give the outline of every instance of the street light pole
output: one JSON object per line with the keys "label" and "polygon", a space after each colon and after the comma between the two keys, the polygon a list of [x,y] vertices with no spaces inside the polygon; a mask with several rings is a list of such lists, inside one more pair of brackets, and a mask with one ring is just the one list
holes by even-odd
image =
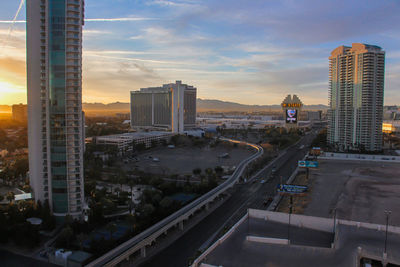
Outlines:
{"label": "street light pole", "polygon": [[293,202],[293,197],[294,196],[290,195],[290,200],[289,211],[289,215],[288,230],[288,244],[290,244],[290,231],[291,217]]}
{"label": "street light pole", "polygon": [[386,229],[385,238],[384,253],[385,255],[387,252],[387,244],[388,228],[389,216],[391,213],[391,211],[387,210],[385,210],[386,218]]}
{"label": "street light pole", "polygon": [[336,215],[337,209],[335,206],[334,211],[334,220],[333,231],[335,235],[336,229]]}

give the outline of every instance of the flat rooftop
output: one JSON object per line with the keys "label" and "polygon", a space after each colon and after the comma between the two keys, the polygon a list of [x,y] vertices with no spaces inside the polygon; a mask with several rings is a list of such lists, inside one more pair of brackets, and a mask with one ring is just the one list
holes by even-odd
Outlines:
{"label": "flat rooftop", "polygon": [[[266,243],[251,241],[247,240],[246,236],[251,236],[286,239],[288,236],[288,224],[269,221],[263,219],[250,217],[243,221],[229,237],[223,241],[206,256],[206,258],[201,262],[213,266],[235,267],[256,266],[268,266],[279,267],[294,266],[298,267],[321,266],[355,266],[359,255],[358,247],[362,247],[363,253],[371,253],[371,255],[382,255],[384,244],[385,232],[372,229],[360,228],[342,224],[338,224],[337,229],[337,237],[335,242],[335,246],[331,249],[331,243],[334,239],[333,233],[292,226],[290,229],[291,245]],[[400,249],[400,234],[390,233],[388,235],[388,248],[387,246],[388,259],[398,261],[400,260],[400,255],[397,253]]]}
{"label": "flat rooftop", "polygon": [[97,136],[96,138],[99,140],[111,140],[130,139],[137,139],[144,138],[161,136],[166,135],[173,135],[173,133],[172,132],[162,131],[152,131],[148,132],[131,132],[127,133],[110,135],[102,136]]}
{"label": "flat rooftop", "polygon": [[341,219],[381,224],[385,224],[386,220],[384,211],[389,210],[392,212],[389,219],[389,225],[400,226],[400,164],[388,162],[334,160],[331,159],[327,160],[319,160],[319,168],[314,170],[310,170],[310,176],[311,190],[308,196],[306,196],[308,203],[304,210],[305,215],[324,217],[333,217],[334,209],[337,208],[337,217]]}

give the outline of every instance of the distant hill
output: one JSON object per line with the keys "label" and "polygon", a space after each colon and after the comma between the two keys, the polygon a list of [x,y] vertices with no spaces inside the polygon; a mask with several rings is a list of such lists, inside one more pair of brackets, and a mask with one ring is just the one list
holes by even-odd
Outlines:
{"label": "distant hill", "polygon": [[87,111],[94,110],[125,110],[129,111],[130,109],[130,103],[115,102],[115,103],[104,104],[102,103],[83,103],[82,106],[83,110]]}
{"label": "distant hill", "polygon": [[[221,112],[235,111],[242,112],[253,112],[268,111],[279,110],[281,109],[280,105],[249,105],[232,102],[218,100],[202,99],[197,99],[197,111],[202,112],[210,111]],[[99,112],[103,113],[104,112],[117,112],[125,113],[130,112],[130,104],[128,103],[117,102],[115,103],[106,104],[100,103],[83,103],[83,107],[84,111],[88,113]],[[306,105],[302,108],[305,110],[324,110],[328,109],[328,106],[320,104],[321,105]]]}
{"label": "distant hill", "polygon": [[[241,104],[233,102],[223,101],[219,100],[197,99],[197,109],[199,112],[210,111],[229,111],[252,112],[269,111],[276,110],[280,110],[282,106],[278,105],[251,105]],[[328,109],[328,106],[320,104],[321,105],[305,105],[302,110],[324,110]]]}
{"label": "distant hill", "polygon": [[[241,112],[254,112],[267,111],[280,110],[280,105],[249,105],[232,102],[218,100],[202,99],[197,99],[197,112],[205,112],[209,111],[222,112],[234,111]],[[101,103],[83,103],[82,106],[84,111],[88,114],[108,115],[112,115],[116,113],[130,113],[130,103],[116,102],[114,103],[105,104]],[[328,109],[328,106],[324,105],[306,105],[302,108],[305,110],[324,110]],[[11,113],[11,106],[7,105],[0,105],[0,113]]]}

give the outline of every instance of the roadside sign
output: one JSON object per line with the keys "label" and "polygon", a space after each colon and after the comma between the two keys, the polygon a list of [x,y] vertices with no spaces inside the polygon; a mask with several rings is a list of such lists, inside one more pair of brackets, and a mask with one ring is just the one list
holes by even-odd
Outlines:
{"label": "roadside sign", "polygon": [[310,152],[311,155],[319,156],[322,152],[321,148],[319,147],[313,147]]}
{"label": "roadside sign", "polygon": [[22,194],[18,194],[14,196],[15,201],[24,200],[31,199],[32,197],[31,193],[26,193]]}
{"label": "roadside sign", "polygon": [[302,185],[281,184],[280,184],[278,184],[277,187],[277,191],[280,193],[298,194],[300,194],[304,193],[308,190],[308,186]]}
{"label": "roadside sign", "polygon": [[308,167],[313,168],[318,168],[318,162],[316,161],[298,161],[298,165],[299,167],[308,168]]}

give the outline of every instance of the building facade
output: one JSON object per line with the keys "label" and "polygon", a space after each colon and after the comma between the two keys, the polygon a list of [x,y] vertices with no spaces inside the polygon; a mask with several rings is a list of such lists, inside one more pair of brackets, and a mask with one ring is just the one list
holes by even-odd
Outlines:
{"label": "building facade", "polygon": [[17,105],[12,105],[12,116],[13,120],[21,122],[26,122],[27,120],[27,105],[21,104]]}
{"label": "building facade", "polygon": [[382,130],[383,108],[385,53],[381,48],[377,46],[358,43],[353,43],[351,47],[341,46],[332,51],[329,61],[329,102],[330,108],[328,112],[328,131],[327,142],[340,151],[353,150],[378,151],[382,150]]}
{"label": "building facade", "polygon": [[29,168],[30,183],[35,200],[48,201],[54,215],[62,217],[68,214],[74,217],[81,217],[84,198],[83,165],[83,144],[82,99],[82,28],[84,21],[84,0],[31,0],[26,2],[27,8],[27,69]]}
{"label": "building facade", "polygon": [[298,127],[298,123],[300,115],[301,110],[303,106],[303,104],[300,100],[297,95],[287,95],[281,104],[282,110],[284,111],[285,125],[288,128],[294,128]]}
{"label": "building facade", "polygon": [[151,147],[153,143],[158,144],[164,140],[165,142],[169,142],[173,134],[169,132],[162,132],[153,131],[149,132],[134,132],[119,134],[100,136],[93,138],[93,142],[97,144],[104,145],[116,146],[121,154],[127,152],[132,151],[132,141],[136,145],[140,144],[144,144],[146,148]]}
{"label": "building facade", "polygon": [[177,80],[176,83],[165,84],[161,87],[155,87],[143,88],[138,91],[131,91],[131,124],[132,128],[144,128],[159,127],[169,129],[176,133],[181,133],[186,129],[195,127],[196,119],[196,98],[197,90],[195,87],[184,84]]}

